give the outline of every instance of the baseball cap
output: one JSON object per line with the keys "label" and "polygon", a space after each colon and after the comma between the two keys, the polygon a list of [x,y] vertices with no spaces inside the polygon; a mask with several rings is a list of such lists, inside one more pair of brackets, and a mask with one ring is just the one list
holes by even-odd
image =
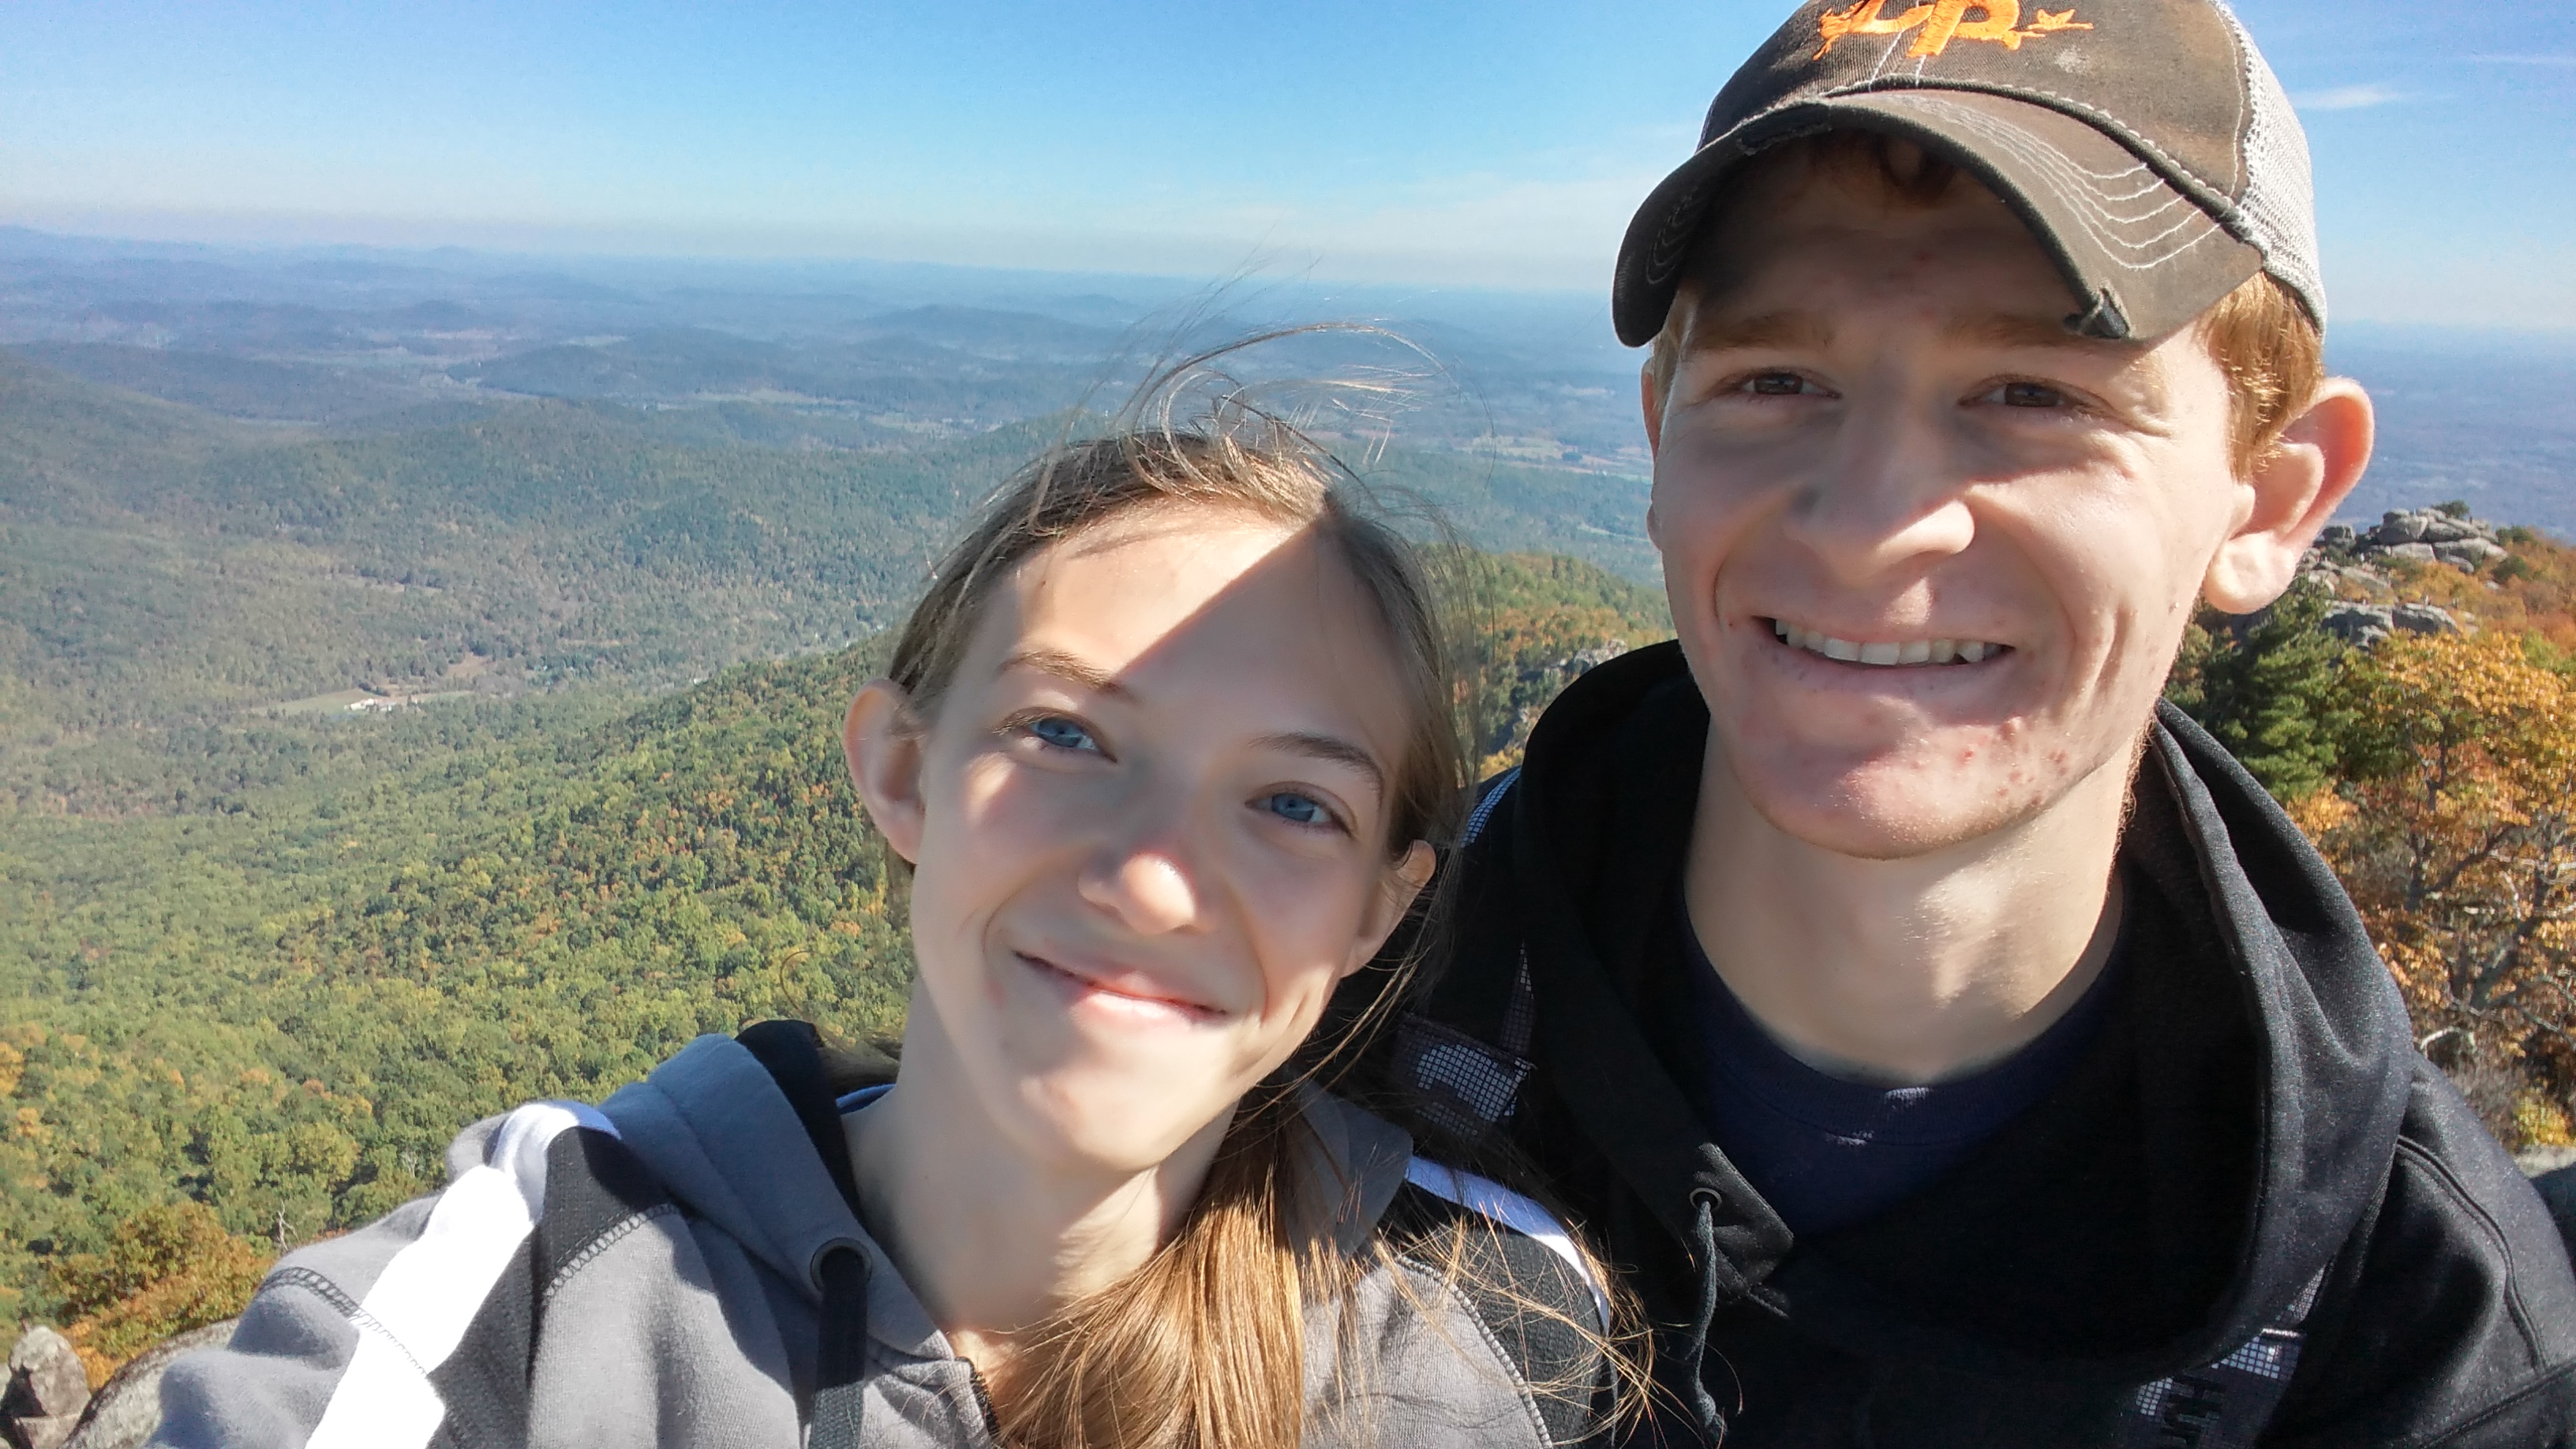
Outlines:
{"label": "baseball cap", "polygon": [[2083,335],[2152,341],[2174,333],[2259,270],[2271,273],[2323,327],[2327,308],[2318,269],[2309,157],[2304,133],[2277,79],[2233,14],[2216,0],[2067,0],[2066,9],[2024,8],[2013,0],[1816,0],[1801,7],[1728,82],[1711,106],[1695,153],[1660,183],[1630,222],[1614,278],[1613,319],[1623,343],[1642,346],[1661,329],[1699,234],[1748,160],[1778,143],[1831,130],[1866,130],[1914,140],[1979,178],[2020,215],[2052,257],[2078,301],[2067,325]]}

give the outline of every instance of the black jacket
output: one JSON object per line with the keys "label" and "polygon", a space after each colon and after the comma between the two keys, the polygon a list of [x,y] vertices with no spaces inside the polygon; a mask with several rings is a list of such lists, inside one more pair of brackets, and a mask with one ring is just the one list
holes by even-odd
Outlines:
{"label": "black jacket", "polygon": [[2419,1056],[2388,974],[2329,869],[2262,790],[2189,720],[2167,709],[2154,730],[2122,852],[2130,903],[2113,1015],[2066,1081],[1959,1168],[1878,1218],[1798,1242],[1707,1136],[1640,1019],[1678,957],[1663,943],[1697,792],[1708,715],[1674,645],[1661,645],[1591,670],[1540,721],[1519,778],[1491,796],[1464,864],[1455,962],[1395,1036],[1391,1069],[1468,1135],[1496,1123],[1631,1276],[1657,1329],[1665,1403],[1649,1433],[1680,1443],[1721,1433],[1730,1449],[1798,1446],[2576,1446],[2576,1277],[2542,1203],[2442,1075]]}

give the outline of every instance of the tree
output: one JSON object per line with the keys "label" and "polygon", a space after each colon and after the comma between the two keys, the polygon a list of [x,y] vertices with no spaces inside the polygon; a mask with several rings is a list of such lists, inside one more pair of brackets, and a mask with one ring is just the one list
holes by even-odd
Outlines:
{"label": "tree", "polygon": [[2531,1061],[2562,1086],[2576,1079],[2576,679],[2534,663],[2520,638],[2488,635],[2459,638],[2394,637],[2354,660],[2342,678],[2344,783],[2333,806],[2307,812],[2425,1033],[2457,1026],[2477,1033],[2482,1048]]}
{"label": "tree", "polygon": [[68,1311],[77,1317],[67,1332],[96,1389],[125,1360],[167,1338],[241,1313],[272,1260],[257,1244],[228,1234],[213,1210],[197,1202],[183,1201],[144,1210],[120,1224],[106,1253],[73,1255],[55,1263],[50,1272]]}
{"label": "tree", "polygon": [[2247,616],[2211,616],[2193,627],[2166,693],[2168,697],[2212,733],[2278,799],[2292,802],[2315,792],[2334,780],[2343,722],[2336,682],[2347,647],[2321,627],[2332,594],[2321,582],[2303,579],[2270,608]]}

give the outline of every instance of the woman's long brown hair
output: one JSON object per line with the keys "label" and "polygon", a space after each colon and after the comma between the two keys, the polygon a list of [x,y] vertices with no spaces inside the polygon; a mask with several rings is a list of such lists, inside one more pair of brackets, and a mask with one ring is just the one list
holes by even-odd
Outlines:
{"label": "woman's long brown hair", "polygon": [[[1312,1182],[1319,1159],[1301,1108],[1303,1086],[1374,1028],[1383,1010],[1333,1013],[1294,1059],[1240,1102],[1198,1197],[1173,1236],[1137,1271],[1020,1333],[990,1387],[1002,1440],[1016,1449],[1296,1449],[1305,1427],[1305,1309],[1354,1280],[1356,1266],[1333,1249],[1315,1204],[1339,1199],[1342,1185]],[[1222,348],[1168,368],[1132,402],[1109,437],[1063,443],[1013,476],[944,559],[897,639],[888,672],[927,721],[953,678],[994,588],[1024,563],[1069,538],[1141,510],[1228,509],[1315,531],[1369,598],[1403,689],[1410,723],[1405,749],[1390,774],[1389,863],[1420,839],[1448,847],[1463,822],[1468,767],[1461,722],[1471,704],[1419,554],[1371,510],[1364,488],[1329,453],[1212,367]],[[1423,945],[1376,974],[1375,1001],[1393,1004]],[[1424,899],[1406,939],[1429,943],[1422,920],[1438,908]]]}

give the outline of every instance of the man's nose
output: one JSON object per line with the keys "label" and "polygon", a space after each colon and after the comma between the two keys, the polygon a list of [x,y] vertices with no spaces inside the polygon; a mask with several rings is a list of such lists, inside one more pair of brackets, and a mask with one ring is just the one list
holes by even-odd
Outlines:
{"label": "man's nose", "polygon": [[1854,409],[1817,471],[1799,484],[1786,517],[1787,535],[1822,560],[1836,582],[1855,585],[1886,578],[1889,573],[1966,550],[1977,528],[1964,498],[1969,482],[1936,425],[1923,417],[1921,407],[1890,403]]}

